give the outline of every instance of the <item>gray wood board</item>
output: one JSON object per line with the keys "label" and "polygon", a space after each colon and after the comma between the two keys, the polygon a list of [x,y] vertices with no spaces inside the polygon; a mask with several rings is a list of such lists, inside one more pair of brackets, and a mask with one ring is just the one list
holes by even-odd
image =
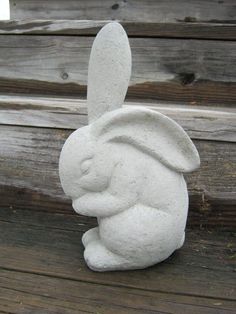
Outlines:
{"label": "gray wood board", "polygon": [[235,23],[236,9],[235,0],[230,0],[219,1],[211,0],[181,0],[177,1],[169,0],[120,0],[116,1],[106,0],[101,1],[91,0],[49,0],[29,0],[10,0],[11,15],[11,19],[59,19],[102,20],[112,20],[116,19],[120,20],[138,22],[175,22],[200,22]]}
{"label": "gray wood board", "polygon": [[[187,104],[222,104],[234,106],[236,99],[236,42],[230,41],[185,40],[153,38],[131,38],[130,40],[133,57],[133,70],[127,98],[150,99],[177,102],[183,102]],[[85,95],[86,91],[88,64],[89,55],[93,39],[88,37],[68,36],[60,36],[2,35],[0,43],[0,87],[1,93],[9,92],[13,93],[18,92],[26,93],[68,95]]]}
{"label": "gray wood board", "polygon": [[[6,96],[0,95],[0,124],[31,126],[53,128],[76,129],[87,124],[87,111],[86,100],[75,98],[65,98],[18,96]],[[165,103],[143,102],[131,101],[133,102],[125,102],[125,106],[142,106],[163,113],[176,121],[184,128],[191,138],[198,139],[225,141],[236,142],[236,109],[229,107],[220,107],[188,106],[179,104],[173,105]]]}
{"label": "gray wood board", "polygon": [[95,225],[95,221],[86,217],[75,215],[71,216],[21,210],[2,210],[0,212],[0,248],[1,252],[0,265],[0,289],[1,295],[0,310],[17,313],[33,312],[54,313],[95,313],[193,313],[197,314],[234,313],[236,296],[235,287],[235,261],[233,257],[235,246],[235,238],[226,232],[221,234],[214,232],[187,230],[185,245],[162,264],[143,270],[123,272],[97,273],[88,270],[83,260],[83,248],[81,242],[82,233]]}
{"label": "gray wood board", "polygon": [[[58,212],[65,212],[71,207],[70,202],[66,197],[63,192],[60,185],[58,173],[58,161],[60,151],[64,142],[72,130],[47,128],[26,127],[5,125],[0,125],[0,174],[0,207],[27,208]],[[235,185],[236,163],[236,146],[234,143],[226,142],[199,140],[194,140],[199,151],[201,159],[201,166],[199,170],[190,174],[186,175],[190,196],[190,213],[189,224],[196,226],[202,225],[215,228],[232,229],[235,225],[235,215],[236,193]]]}
{"label": "gray wood board", "polygon": [[[134,21],[132,22],[120,20],[121,25],[122,24],[129,36],[138,37],[157,37],[180,38],[195,38],[232,40],[236,40],[236,25],[228,23],[216,23],[182,22],[151,22],[147,21],[141,22]],[[9,35],[14,34],[20,35],[24,34],[39,35],[82,35],[93,36],[107,23],[113,21],[111,20],[52,20],[10,20],[8,21],[0,21],[0,34],[5,34]]]}
{"label": "gray wood board", "polygon": [[[101,283],[93,283],[84,281],[61,278],[57,276],[49,276],[27,271],[16,271],[9,269],[1,269],[0,280],[0,290],[1,296],[0,309],[1,313],[33,313],[56,314],[60,313],[67,314],[90,313],[103,314],[149,314],[153,313],[158,314],[175,313],[210,314],[235,314],[234,308],[235,302],[226,300],[221,298],[211,298],[171,294],[167,292],[153,292],[131,288],[111,286],[112,285]],[[177,281],[173,275],[173,280]]]}

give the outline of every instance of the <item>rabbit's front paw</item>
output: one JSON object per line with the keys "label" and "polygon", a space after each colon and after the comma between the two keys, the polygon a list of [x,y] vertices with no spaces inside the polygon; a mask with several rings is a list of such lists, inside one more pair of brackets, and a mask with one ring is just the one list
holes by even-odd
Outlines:
{"label": "rabbit's front paw", "polygon": [[128,269],[132,266],[129,261],[125,258],[116,254],[115,254],[107,249],[103,244],[101,240],[97,240],[99,241],[93,241],[88,244],[84,252],[84,258],[89,268],[95,271],[101,271],[99,272],[106,271],[121,270]]}
{"label": "rabbit's front paw", "polygon": [[99,231],[98,227],[96,227],[91,229],[90,229],[86,232],[83,234],[82,238],[82,242],[85,248],[90,242],[94,241],[99,240]]}

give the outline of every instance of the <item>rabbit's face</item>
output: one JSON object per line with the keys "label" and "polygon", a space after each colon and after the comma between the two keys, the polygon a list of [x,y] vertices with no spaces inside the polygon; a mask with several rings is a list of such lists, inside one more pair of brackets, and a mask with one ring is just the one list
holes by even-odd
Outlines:
{"label": "rabbit's face", "polygon": [[59,171],[61,183],[64,191],[69,197],[74,198],[79,196],[85,194],[85,191],[80,187],[79,180],[88,170],[90,164],[93,157],[93,153],[92,144],[89,139],[88,132],[88,127],[84,127],[73,132],[66,141],[62,149],[60,156],[59,167]]}
{"label": "rabbit's face", "polygon": [[97,145],[96,141],[91,137],[89,131],[91,126],[87,126],[77,130],[70,135],[63,147],[60,157],[59,170],[61,182],[63,189],[68,196],[74,200],[79,198],[88,192],[101,192],[107,188],[111,177],[113,167],[113,163],[111,159],[107,160],[106,156],[109,152],[107,150],[105,145]]}
{"label": "rabbit's face", "polygon": [[[199,157],[195,147],[183,129],[173,121],[159,113],[143,108],[122,108],[105,114],[90,125],[79,129],[70,135],[63,147],[60,158],[59,167],[60,177],[62,186],[66,194],[78,205],[76,209],[86,207],[86,202],[79,206],[81,196],[85,201],[87,193],[89,198],[95,196],[97,201],[99,197],[103,197],[104,193],[98,193],[107,191],[109,195],[113,195],[116,199],[116,204],[119,204],[119,208],[127,207],[137,201],[137,195],[144,178],[146,176],[143,165],[149,164],[149,161],[142,163],[145,155],[150,156],[157,163],[171,169],[171,173],[178,173],[191,171],[199,166]],[[168,182],[165,173],[160,172],[158,178]],[[149,193],[144,197],[151,199],[152,189],[150,186]],[[120,205],[120,201],[125,200],[123,207]],[[90,207],[85,214],[89,214]],[[157,177],[153,181],[158,182]],[[125,148],[124,152],[121,147]]]}

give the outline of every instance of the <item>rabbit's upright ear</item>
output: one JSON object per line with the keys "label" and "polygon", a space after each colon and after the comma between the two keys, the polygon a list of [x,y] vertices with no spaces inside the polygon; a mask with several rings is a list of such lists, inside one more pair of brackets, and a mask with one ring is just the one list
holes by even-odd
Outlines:
{"label": "rabbit's upright ear", "polygon": [[197,150],[189,137],[183,129],[175,122],[171,119],[159,113],[148,109],[135,107],[137,108],[125,108],[116,110],[105,115],[100,119],[95,122],[91,128],[91,135],[95,136],[99,141],[106,142],[126,143],[131,145],[143,152],[157,159],[168,167],[178,172],[189,172],[194,170],[200,166],[200,159]]}
{"label": "rabbit's upright ear", "polygon": [[128,39],[126,33],[121,25],[116,22],[111,22],[103,27],[99,32],[96,37],[93,44],[90,57],[88,73],[88,86],[87,99],[89,123],[94,121],[105,113],[122,107],[129,83],[131,71],[131,53]]}

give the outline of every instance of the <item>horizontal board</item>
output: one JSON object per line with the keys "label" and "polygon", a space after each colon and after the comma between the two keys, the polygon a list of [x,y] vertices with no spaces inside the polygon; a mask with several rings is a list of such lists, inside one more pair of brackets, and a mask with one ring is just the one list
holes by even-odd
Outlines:
{"label": "horizontal board", "polygon": [[[19,96],[0,96],[0,124],[42,127],[68,129],[76,129],[87,124],[87,111],[86,100],[74,98],[64,98]],[[154,103],[142,102],[144,103],[134,102],[125,102],[125,106],[142,106],[163,113],[176,121],[184,128],[191,138],[196,139],[214,140],[223,141],[236,142],[236,109],[232,108],[211,107],[185,106],[180,104],[172,105],[165,103]]]}
{"label": "horizontal board", "polygon": [[[196,104],[235,105],[236,97],[236,42],[224,41],[187,40],[147,38],[130,38],[133,60],[133,67],[130,85],[127,98],[150,99]],[[72,95],[86,95],[88,63],[89,56],[93,39],[88,37],[66,36],[56,36],[2,35],[0,43],[0,65],[1,69],[0,82],[0,89],[2,93],[9,92],[18,92],[43,94]]]}
{"label": "horizontal board", "polygon": [[[64,194],[60,185],[58,173],[58,161],[60,151],[64,142],[72,130],[28,127],[0,125],[0,174],[0,207],[26,208],[58,212],[67,212],[71,207],[70,202]],[[202,140],[195,140],[201,159],[201,166],[199,170],[187,175],[186,175],[190,196],[190,208],[189,225],[196,226],[200,225],[205,226],[232,230],[236,223],[235,217],[236,191],[235,187],[236,161],[236,144],[227,142],[217,142]]]}
{"label": "horizontal board", "polygon": [[[186,38],[235,40],[236,38],[236,24],[224,23],[211,23],[189,22],[160,22],[162,23],[145,21],[141,22],[133,21],[134,22],[120,20],[121,25],[122,24],[129,36],[138,37],[157,37],[180,38]],[[93,36],[107,23],[111,21],[111,20],[52,20],[10,20],[8,21],[0,21],[0,34],[6,34],[10,35],[14,34],[23,35],[21,34],[42,35],[82,35]]]}
{"label": "horizontal board", "polygon": [[120,20],[138,22],[142,21],[157,22],[174,22],[183,21],[200,22],[235,23],[236,7],[234,0],[214,1],[216,0],[182,0],[178,1],[168,0],[119,0],[115,1],[105,0],[101,1],[91,0],[88,1],[84,0],[76,1],[78,0],[41,0],[40,2],[36,0],[10,0],[11,19],[77,19],[100,20],[105,20],[116,19]]}
{"label": "horizontal board", "polygon": [[[1,256],[0,263],[1,273],[0,278],[1,288],[7,288],[12,289],[16,284],[16,293],[34,292],[34,296],[48,293],[61,300],[77,301],[77,306],[82,306],[85,300],[87,305],[93,302],[95,306],[100,299],[102,304],[113,306],[120,305],[121,309],[130,300],[129,306],[143,309],[143,313],[159,311],[167,313],[189,313],[190,309],[196,313],[205,313],[204,308],[212,313],[218,309],[220,314],[234,309],[236,295],[235,286],[235,263],[233,256],[235,247],[233,235],[226,233],[219,234],[214,232],[187,230],[185,243],[183,247],[163,263],[144,270],[120,272],[96,273],[89,270],[83,260],[83,248],[81,242],[82,233],[95,225],[94,220],[77,215],[59,215],[22,210],[16,211],[3,209],[0,213],[0,244]],[[57,286],[54,290],[53,278],[57,277]],[[18,272],[21,272],[25,281],[23,285]],[[1,292],[1,297],[6,296],[5,289]],[[57,295],[64,288],[61,298]],[[90,285],[90,297],[87,290]],[[165,301],[168,307],[164,310]],[[79,292],[78,286],[83,290]],[[73,287],[69,282],[73,281]],[[194,307],[191,309],[190,304]]]}
{"label": "horizontal board", "polygon": [[151,313],[159,314],[168,313],[180,313],[205,314],[215,314],[218,310],[222,314],[234,314],[234,302],[217,298],[210,299],[206,297],[200,297],[170,294],[168,292],[164,293],[145,291],[140,291],[137,289],[117,287],[113,287],[109,285],[90,283],[78,280],[72,280],[50,276],[40,275],[30,272],[8,270],[3,269],[0,275],[0,291],[1,295],[0,310],[4,313],[35,313],[60,313],[67,314],[90,313],[138,314]]}

